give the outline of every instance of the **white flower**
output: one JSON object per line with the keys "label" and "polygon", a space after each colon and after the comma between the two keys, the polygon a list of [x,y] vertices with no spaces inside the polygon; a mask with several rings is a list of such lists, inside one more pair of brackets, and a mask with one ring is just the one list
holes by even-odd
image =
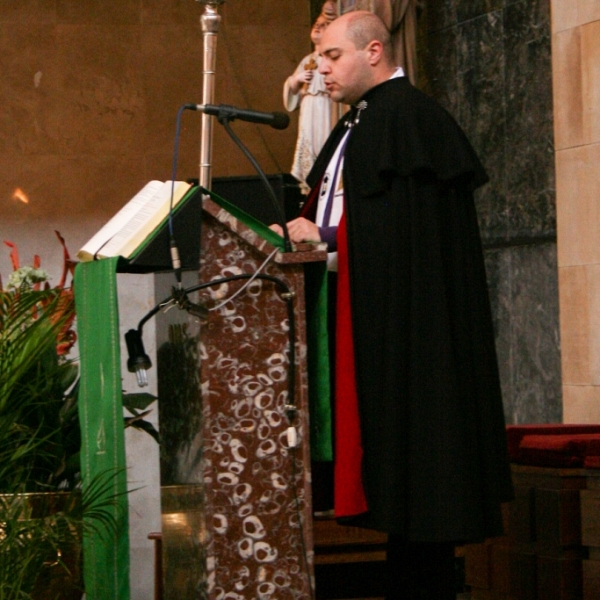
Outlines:
{"label": "white flower", "polygon": [[17,289],[25,286],[30,287],[37,283],[46,282],[49,278],[48,272],[40,268],[36,269],[30,266],[24,266],[12,272],[9,277],[7,287],[10,288]]}

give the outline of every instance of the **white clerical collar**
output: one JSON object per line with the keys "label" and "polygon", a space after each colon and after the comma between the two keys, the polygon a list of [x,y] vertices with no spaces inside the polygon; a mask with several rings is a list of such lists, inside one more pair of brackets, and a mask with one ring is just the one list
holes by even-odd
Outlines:
{"label": "white clerical collar", "polygon": [[395,71],[390,78],[391,79],[406,76],[402,67],[396,67],[396,69]]}

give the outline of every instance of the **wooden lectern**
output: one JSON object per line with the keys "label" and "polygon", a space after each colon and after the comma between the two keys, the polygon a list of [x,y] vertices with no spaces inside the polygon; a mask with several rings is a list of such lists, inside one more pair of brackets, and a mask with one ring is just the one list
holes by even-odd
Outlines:
{"label": "wooden lectern", "polygon": [[[256,271],[263,265],[261,273],[283,280],[294,294],[296,339],[295,401],[298,409],[294,424],[299,435],[296,449],[289,449],[287,409],[288,402],[289,324],[287,308],[278,285],[266,279],[254,279],[240,295],[211,312],[200,328],[199,342],[196,347],[200,364],[199,393],[172,394],[159,388],[160,426],[164,438],[161,451],[163,530],[162,534],[164,598],[181,600],[200,598],[237,600],[311,598],[310,585],[314,580],[308,413],[307,349],[304,292],[304,265],[327,260],[325,245],[303,244],[290,253],[283,253],[206,196],[202,205],[200,282]],[[233,295],[246,281],[234,281],[200,291],[197,302],[211,308]],[[182,379],[177,373],[190,353],[175,361],[172,354],[162,368],[176,383]],[[182,405],[184,395],[189,401],[187,408]],[[172,339],[173,348],[183,340]]]}

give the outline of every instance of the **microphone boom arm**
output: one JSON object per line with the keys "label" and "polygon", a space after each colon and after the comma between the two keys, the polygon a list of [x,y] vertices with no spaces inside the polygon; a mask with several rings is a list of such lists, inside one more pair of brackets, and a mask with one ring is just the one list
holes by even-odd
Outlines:
{"label": "microphone boom arm", "polygon": [[276,212],[283,231],[284,243],[284,251],[291,252],[292,248],[284,212],[278,200],[274,191],[265,174],[256,160],[234,132],[231,128],[229,123],[231,116],[224,114],[217,117],[218,122],[223,125],[228,134],[234,142],[242,151],[254,167],[267,191],[270,200]]}

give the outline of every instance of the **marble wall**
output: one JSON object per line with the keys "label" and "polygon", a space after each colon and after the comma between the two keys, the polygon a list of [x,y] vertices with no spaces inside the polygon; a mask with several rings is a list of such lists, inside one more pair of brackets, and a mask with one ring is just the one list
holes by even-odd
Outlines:
{"label": "marble wall", "polygon": [[491,182],[480,190],[476,199],[486,257],[507,422],[512,423],[560,422],[562,418],[556,241],[555,178],[553,128],[551,47],[549,0],[429,0],[419,19],[420,87],[438,99],[455,117],[467,133],[488,171]]}

